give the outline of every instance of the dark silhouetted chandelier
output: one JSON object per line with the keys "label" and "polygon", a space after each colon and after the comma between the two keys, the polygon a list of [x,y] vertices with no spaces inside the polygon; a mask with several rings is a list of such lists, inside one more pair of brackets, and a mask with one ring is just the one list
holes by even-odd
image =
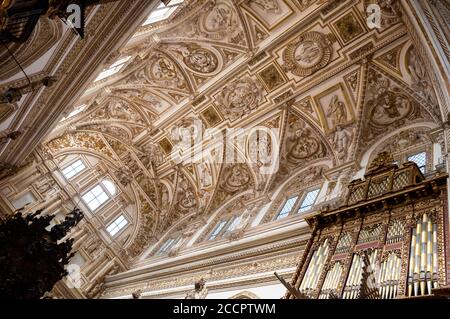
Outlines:
{"label": "dark silhouetted chandelier", "polygon": [[43,215],[41,209],[34,213],[24,216],[21,212],[17,212],[4,222],[0,222],[0,299],[38,299],[51,290],[56,283],[68,274],[65,267],[73,256],[72,249],[73,239],[62,240],[72,227],[76,226],[84,216],[80,209],[76,208],[68,214],[63,222],[55,225],[49,230],[50,222],[54,216],[50,215]]}

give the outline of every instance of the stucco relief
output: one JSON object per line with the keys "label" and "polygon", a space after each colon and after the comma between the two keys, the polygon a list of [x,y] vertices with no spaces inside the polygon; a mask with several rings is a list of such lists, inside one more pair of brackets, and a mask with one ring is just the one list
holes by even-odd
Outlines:
{"label": "stucco relief", "polygon": [[82,148],[99,152],[104,154],[109,158],[113,158],[115,157],[99,134],[92,133],[78,132],[72,133],[67,133],[62,136],[47,143],[47,146],[52,153],[56,153],[65,149],[74,148]]}
{"label": "stucco relief", "polygon": [[286,159],[288,163],[295,165],[305,162],[306,158],[310,160],[324,155],[326,151],[325,147],[323,143],[306,123],[295,116],[291,115],[289,119],[282,153],[282,158]]}
{"label": "stucco relief", "polygon": [[217,41],[223,41],[234,44],[245,46],[246,42],[242,25],[238,14],[235,8],[231,2],[224,0],[208,0],[204,6],[199,10],[199,14],[194,17],[182,25],[171,30],[161,34],[161,38],[184,38],[205,39]]}
{"label": "stucco relief", "polygon": [[426,120],[433,120],[429,112],[424,109],[403,89],[398,86],[394,81],[383,74],[372,68],[368,70],[368,81],[365,104],[365,114],[364,119],[366,123],[366,128],[363,132],[363,140],[371,139],[376,135],[382,134],[395,129],[409,122],[416,121],[421,119]]}
{"label": "stucco relief", "polygon": [[191,210],[196,208],[197,204],[197,199],[195,191],[191,184],[184,175],[181,175],[178,182],[176,202],[177,208],[183,211]]}
{"label": "stucco relief", "polygon": [[154,213],[150,206],[140,194],[139,196],[140,200],[139,209],[140,218],[138,227],[138,231],[131,245],[124,250],[124,255],[123,257],[129,260],[139,255],[146,248],[157,241],[157,239],[154,234],[155,228],[157,221],[158,215]]}
{"label": "stucco relief", "polygon": [[142,117],[136,110],[131,107],[124,101],[110,100],[106,105],[99,108],[92,113],[87,119],[88,120],[96,121],[103,120],[114,120],[132,122],[137,124],[144,125],[145,123]]}
{"label": "stucco relief", "polygon": [[278,0],[250,0],[248,1],[250,4],[253,3],[260,8],[265,11],[269,13],[277,13],[280,11],[280,7],[278,3]]}
{"label": "stucco relief", "polygon": [[332,47],[332,42],[328,36],[319,32],[311,31],[301,35],[287,46],[283,54],[284,67],[286,71],[289,71],[298,76],[303,77],[310,75],[327,65],[331,61]]}
{"label": "stucco relief", "polygon": [[411,81],[412,89],[418,93],[426,102],[430,103],[433,107],[437,105],[437,100],[430,80],[426,69],[424,64],[421,60],[419,56],[414,47],[410,47],[407,53],[406,58],[407,65],[409,73],[411,77]]}
{"label": "stucco relief", "polygon": [[382,31],[397,23],[401,21],[401,16],[400,1],[396,0],[364,0],[365,8],[371,4],[376,4],[380,6],[381,10],[381,25]]}
{"label": "stucco relief", "polygon": [[219,65],[219,59],[216,53],[214,53],[211,49],[203,47],[197,44],[193,43],[180,43],[182,44],[171,45],[167,48],[181,58],[184,64],[190,69],[196,72],[204,74],[209,74],[214,72],[218,69]]}
{"label": "stucco relief", "polygon": [[264,99],[264,90],[259,82],[248,77],[236,81],[226,86],[219,94],[216,98],[218,103],[224,108],[223,111],[226,117],[230,118],[231,120],[235,120],[249,113],[260,105]]}

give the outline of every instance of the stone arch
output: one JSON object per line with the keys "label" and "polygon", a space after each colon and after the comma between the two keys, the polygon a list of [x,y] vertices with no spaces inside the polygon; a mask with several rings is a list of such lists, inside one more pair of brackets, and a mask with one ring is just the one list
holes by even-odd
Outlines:
{"label": "stone arch", "polygon": [[416,128],[429,128],[430,130],[437,127],[437,124],[432,122],[423,122],[421,123],[415,123],[398,129],[385,135],[373,144],[363,153],[361,157],[360,164],[361,170],[357,172],[355,178],[359,178],[363,176],[365,171],[367,167],[370,163],[370,159],[371,159],[377,154],[373,154],[379,146],[384,144],[387,140],[397,135],[403,131]]}

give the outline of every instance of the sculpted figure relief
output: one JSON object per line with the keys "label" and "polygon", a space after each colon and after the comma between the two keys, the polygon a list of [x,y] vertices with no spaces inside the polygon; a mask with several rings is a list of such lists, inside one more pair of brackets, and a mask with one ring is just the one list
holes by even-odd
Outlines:
{"label": "sculpted figure relief", "polygon": [[421,61],[415,49],[411,48],[408,53],[409,53],[408,69],[410,73],[412,81],[412,88],[424,98],[428,102],[433,105],[436,105],[436,100],[434,92],[424,65]]}
{"label": "sculpted figure relief", "polygon": [[156,53],[151,57],[146,70],[146,75],[149,81],[165,87],[176,89],[186,89],[186,82],[184,78],[174,64],[169,58],[164,55],[160,53]]}
{"label": "sculpted figure relief", "polygon": [[382,128],[395,123],[404,123],[399,121],[409,117],[413,114],[419,115],[419,110],[415,103],[394,83],[386,76],[372,69],[370,69],[368,73],[367,100],[367,107],[369,122],[372,126]]}
{"label": "sculpted figure relief", "polygon": [[126,165],[115,171],[115,174],[121,184],[125,186],[129,184],[133,179],[134,178],[131,170]]}
{"label": "sculpted figure relief", "polygon": [[246,114],[250,113],[254,109],[263,101],[263,88],[259,83],[250,78],[246,78],[234,82],[225,87],[219,95],[218,94],[217,100],[224,108],[224,113],[232,120],[239,118]]}
{"label": "sculpted figure relief", "polygon": [[210,168],[208,164],[209,163],[204,163],[200,165],[200,179],[202,188],[206,188],[212,185],[212,177]]}
{"label": "sculpted figure relief", "polygon": [[319,44],[315,42],[311,41],[306,41],[301,43],[300,43],[296,49],[295,50],[295,60],[301,65],[305,67],[308,67],[312,65],[318,61],[321,57],[321,50]]}
{"label": "sculpted figure relief", "polygon": [[202,277],[199,281],[195,282],[194,289],[186,294],[185,299],[205,299],[208,293],[208,290],[205,285],[206,283],[204,279]]}
{"label": "sculpted figure relief", "polygon": [[177,38],[181,37],[185,38],[206,39],[217,41],[225,41],[229,43],[245,46],[246,42],[244,32],[238,14],[231,4],[231,2],[227,0],[207,0],[205,5],[201,9],[196,16],[191,19],[181,26],[161,34],[161,38]]}
{"label": "sculpted figure relief", "polygon": [[123,121],[127,121],[134,122],[140,124],[144,124],[142,117],[132,108],[123,101],[111,101],[106,105],[96,110],[95,113],[90,116],[89,119],[94,120],[104,120],[113,119]]}
{"label": "sculpted figure relief", "polygon": [[412,111],[411,103],[408,97],[396,90],[390,89],[390,80],[386,78],[379,78],[377,82],[373,84],[376,88],[374,99],[369,101],[369,105],[371,108],[370,119],[374,124],[383,126],[392,124],[392,123],[405,117]]}
{"label": "sculpted figure relief", "polygon": [[270,13],[270,12],[277,13],[280,11],[280,8],[277,0],[251,0],[248,2],[253,3],[259,7],[263,10]]}
{"label": "sculpted figure relief", "polygon": [[185,177],[181,177],[179,182],[178,189],[178,193],[177,197],[178,205],[180,208],[185,210],[188,209],[193,208],[197,203],[196,197],[192,187]]}
{"label": "sculpted figure relief", "polygon": [[338,95],[334,95],[331,100],[328,111],[326,114],[326,116],[330,117],[333,125],[333,127],[335,127],[340,124],[344,124],[346,122],[347,118],[347,112],[345,104],[341,101],[339,101]]}
{"label": "sculpted figure relief", "polygon": [[336,125],[336,130],[332,139],[332,143],[335,148],[335,150],[337,154],[338,159],[342,160],[346,159],[351,142],[351,134],[347,129],[343,128],[339,125]]}
{"label": "sculpted figure relief", "polygon": [[164,155],[159,145],[151,144],[153,143],[148,143],[141,148],[142,152],[142,156],[139,156],[143,164],[147,166],[151,164],[157,166],[161,165],[164,161]]}

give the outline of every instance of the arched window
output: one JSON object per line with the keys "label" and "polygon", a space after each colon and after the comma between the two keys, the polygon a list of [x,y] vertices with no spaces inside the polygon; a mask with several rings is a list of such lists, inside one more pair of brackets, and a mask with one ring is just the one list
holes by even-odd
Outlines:
{"label": "arched window", "polygon": [[419,127],[403,131],[387,139],[371,152],[371,155],[368,161],[369,165],[373,161],[376,155],[383,151],[385,151],[392,155],[395,163],[400,166],[408,161],[416,163],[421,172],[425,174],[433,170],[434,168],[433,164],[437,164],[434,160],[435,156],[439,156],[439,153],[435,155],[434,142],[431,136],[429,128]]}
{"label": "arched window", "polygon": [[311,190],[304,196],[299,208],[298,213],[306,211],[310,209],[311,209],[315,202],[320,191],[320,188],[316,188],[318,189]]}
{"label": "arched window", "polygon": [[60,121],[60,122],[65,121],[65,120],[70,118],[80,113],[85,110],[87,106],[85,103],[74,108],[67,116],[62,118]]}
{"label": "arched window", "polygon": [[110,195],[114,196],[116,193],[116,188],[114,184],[110,181],[109,180],[105,180],[103,181],[102,182],[103,186],[107,189]]}
{"label": "arched window", "polygon": [[164,20],[168,18],[184,0],[172,0],[166,4],[162,3],[150,14],[144,23],[143,26]]}
{"label": "arched window", "polygon": [[89,208],[93,212],[110,199],[116,194],[116,187],[110,180],[104,180],[98,184],[82,195],[82,198],[84,202]]}

